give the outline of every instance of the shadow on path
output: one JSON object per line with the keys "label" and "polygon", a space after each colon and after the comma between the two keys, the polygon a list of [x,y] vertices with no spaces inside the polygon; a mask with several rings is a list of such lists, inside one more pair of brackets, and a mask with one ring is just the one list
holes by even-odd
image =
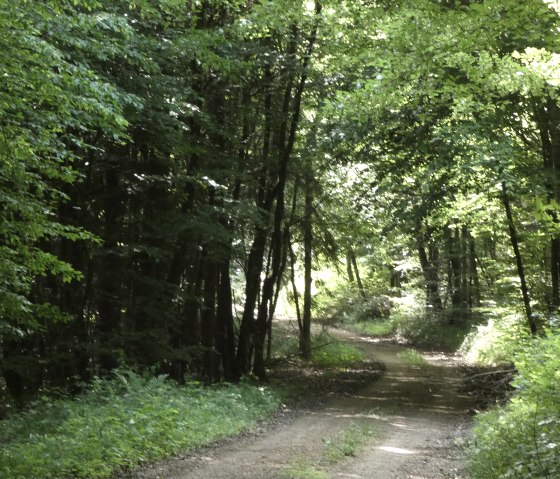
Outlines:
{"label": "shadow on path", "polygon": [[319,478],[408,479],[462,479],[461,449],[456,443],[465,435],[469,422],[467,411],[472,405],[470,398],[458,393],[459,377],[454,360],[444,355],[424,355],[428,363],[420,367],[410,365],[397,355],[406,347],[355,336],[345,331],[332,331],[335,335],[363,349],[368,357],[385,363],[387,368],[384,376],[357,393],[333,397],[324,407],[314,411],[300,411],[288,423],[262,433],[239,438],[214,448],[207,449],[199,453],[166,461],[136,473],[132,477],[139,479],[253,479],[298,478],[293,466],[302,462],[309,464],[321,464],[325,448],[325,439],[355,424],[371,423],[377,432],[357,455],[334,464],[321,466]]}

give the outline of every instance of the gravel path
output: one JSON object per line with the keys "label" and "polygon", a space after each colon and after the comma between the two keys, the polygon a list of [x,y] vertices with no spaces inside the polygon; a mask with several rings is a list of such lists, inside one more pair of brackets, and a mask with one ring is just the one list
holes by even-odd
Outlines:
{"label": "gravel path", "polygon": [[[360,347],[370,358],[384,362],[387,368],[385,375],[356,394],[335,396],[316,410],[297,412],[275,427],[229,441],[195,454],[166,461],[136,472],[130,477],[136,479],[279,479],[284,478],[307,479],[356,478],[371,479],[466,479],[463,469],[460,442],[464,439],[469,427],[468,409],[472,407],[470,398],[458,393],[459,373],[452,358],[442,355],[424,355],[429,364],[419,367],[412,366],[398,356],[404,347],[359,337],[339,330],[336,334]],[[356,455],[334,463],[325,461],[326,442],[353,425],[370,425],[375,431]]]}

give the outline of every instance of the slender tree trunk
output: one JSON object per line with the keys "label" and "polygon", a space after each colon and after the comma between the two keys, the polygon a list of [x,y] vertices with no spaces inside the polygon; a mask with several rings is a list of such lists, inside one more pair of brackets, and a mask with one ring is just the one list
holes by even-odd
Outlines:
{"label": "slender tree trunk", "polygon": [[[285,214],[285,190],[288,172],[288,167],[293,151],[300,119],[302,97],[306,84],[309,64],[317,36],[317,25],[315,25],[309,38],[301,69],[300,78],[294,91],[292,83],[293,78],[288,79],[285,91],[282,111],[287,119],[291,108],[292,114],[289,122],[282,121],[276,137],[276,145],[278,149],[279,168],[277,185],[273,188],[276,192],[276,207],[274,213],[271,246],[273,252],[272,259],[271,276],[266,278],[263,284],[261,302],[257,318],[254,339],[254,360],[253,371],[260,379],[266,379],[264,360],[264,343],[268,313],[267,305],[273,294],[276,279],[280,271],[282,252],[282,224]],[[294,48],[295,53],[297,36],[294,28],[293,35],[293,44],[289,49]],[[319,16],[321,9],[320,1],[316,1],[316,15]],[[289,106],[293,95],[293,107]]]}
{"label": "slender tree trunk", "polygon": [[469,303],[471,308],[476,308],[480,307],[481,302],[480,293],[480,282],[478,273],[477,262],[476,247],[475,238],[469,233],[468,237],[469,249],[469,269],[470,279],[469,278],[470,285],[470,296]]}
{"label": "slender tree trunk", "polygon": [[[431,262],[426,252],[425,247],[424,240],[420,237],[418,240],[417,249],[421,266],[423,272],[425,283],[427,307],[436,312],[440,312],[443,307],[439,290],[439,277],[437,269],[437,265]],[[434,252],[432,250],[432,260],[434,256]]]}
{"label": "slender tree trunk", "polygon": [[122,258],[118,251],[121,231],[123,211],[123,200],[118,163],[115,155],[111,155],[105,174],[105,182],[106,186],[104,212],[104,235],[103,253],[97,265],[97,287],[96,304],[98,313],[96,346],[100,373],[106,373],[118,366],[118,354],[121,323],[121,303]]}
{"label": "slender tree trunk", "polygon": [[463,225],[461,228],[461,297],[462,307],[467,315],[470,313],[469,299],[470,295],[469,282],[469,255],[468,242],[469,232],[467,226]]}
{"label": "slender tree trunk", "polygon": [[313,233],[312,225],[313,197],[311,181],[309,171],[306,175],[305,202],[304,219],[303,225],[304,233],[304,297],[302,326],[299,339],[299,349],[301,357],[305,359],[309,359],[311,355],[311,315],[312,297],[311,293],[312,285],[312,255]]}
{"label": "slender tree trunk", "polygon": [[235,368],[235,346],[232,290],[230,272],[230,260],[228,258],[221,263],[219,274],[219,279],[217,297],[216,326],[216,349],[220,355],[223,371],[225,381],[235,381],[239,377]]}
{"label": "slender tree trunk", "polygon": [[[270,91],[266,94],[264,103],[265,117],[263,147],[262,151],[263,165],[259,182],[259,189],[257,203],[260,213],[260,217],[256,224],[255,233],[247,264],[245,291],[245,301],[239,333],[236,357],[236,369],[239,374],[244,374],[250,371],[253,346],[253,339],[255,332],[255,309],[260,292],[262,271],[268,233],[267,231],[273,199],[273,195],[267,195],[267,174],[270,151],[270,139],[272,127],[272,96]],[[265,78],[268,84],[272,82],[271,70],[268,66],[265,70]]]}
{"label": "slender tree trunk", "polygon": [[275,289],[274,296],[269,307],[268,317],[267,346],[267,351],[266,355],[268,361],[272,356],[272,343],[273,321],[277,306],[280,293],[282,288],[282,284],[288,260],[288,250],[290,242],[290,233],[289,226],[286,226],[284,232],[284,236],[282,244],[283,249],[282,252],[282,256],[280,272],[277,278]]}
{"label": "slender tree trunk", "polygon": [[346,266],[348,279],[349,283],[353,283],[355,281],[353,265],[352,258],[352,252],[351,248],[348,248],[346,252]]}
{"label": "slender tree trunk", "polygon": [[532,313],[528,289],[525,276],[525,272],[519,245],[517,232],[513,218],[510,201],[505,182],[502,182],[502,187],[501,198],[506,214],[510,239],[515,255],[518,274],[521,284],[521,291],[528,325],[533,336],[536,335],[538,331],[537,325],[533,316]]}
{"label": "slender tree trunk", "polygon": [[[555,100],[549,99],[545,108],[541,106],[537,107],[535,114],[536,119],[539,126],[542,150],[543,164],[545,171],[545,185],[548,191],[548,201],[553,199],[560,203],[560,109]],[[550,238],[550,264],[551,292],[550,303],[552,311],[557,311],[560,306],[560,238]],[[559,218],[556,212],[552,212],[551,215],[554,222],[558,222]]]}
{"label": "slender tree trunk", "polygon": [[459,315],[462,307],[461,297],[462,295],[462,286],[461,282],[462,274],[460,254],[460,233],[458,229],[455,229],[453,233],[449,238],[449,251],[451,284],[451,301],[452,303],[454,316]]}
{"label": "slender tree trunk", "polygon": [[216,308],[216,297],[218,273],[215,259],[207,257],[204,263],[205,274],[204,279],[204,291],[203,296],[204,300],[201,312],[201,345],[203,349],[202,354],[202,369],[204,378],[209,381],[213,382],[217,377],[216,342],[217,335]]}
{"label": "slender tree trunk", "polygon": [[296,283],[295,278],[295,269],[296,261],[295,254],[293,250],[293,246],[290,240],[289,248],[291,272],[291,280],[292,288],[296,310],[297,321],[298,323],[300,333],[303,328],[302,316],[300,307],[299,294]]}
{"label": "slender tree trunk", "polygon": [[359,270],[355,253],[352,249],[349,250],[350,258],[351,262],[358,287],[359,292],[363,299],[366,299],[366,294],[361,278]]}
{"label": "slender tree trunk", "polygon": [[557,311],[560,306],[560,238],[552,238],[550,241],[550,265],[551,287],[551,298],[550,300],[553,311]]}

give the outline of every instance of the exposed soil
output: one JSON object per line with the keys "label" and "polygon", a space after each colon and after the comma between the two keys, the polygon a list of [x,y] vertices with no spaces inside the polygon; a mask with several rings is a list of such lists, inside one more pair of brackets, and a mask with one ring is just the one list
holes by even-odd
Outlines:
{"label": "exposed soil", "polygon": [[[441,354],[423,354],[428,364],[423,366],[412,366],[398,356],[405,347],[372,339],[363,338],[338,330],[335,334],[361,348],[372,361],[382,361],[386,366],[385,374],[378,380],[379,374],[363,372],[360,381],[369,383],[356,392],[337,393],[325,398],[318,407],[307,407],[279,416],[273,424],[251,433],[183,457],[179,457],[136,471],[127,477],[138,479],[201,479],[242,478],[253,479],[298,478],[455,479],[465,478],[461,446],[470,425],[470,411],[474,406],[473,399],[459,390],[461,382],[458,362],[452,357]],[[369,424],[375,431],[357,454],[334,463],[325,460],[325,445],[328,440],[337,437],[337,431],[343,431],[356,424]]]}

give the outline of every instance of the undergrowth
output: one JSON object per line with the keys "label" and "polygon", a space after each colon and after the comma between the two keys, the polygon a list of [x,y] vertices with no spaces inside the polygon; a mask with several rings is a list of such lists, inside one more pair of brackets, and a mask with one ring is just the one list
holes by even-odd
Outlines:
{"label": "undergrowth", "polygon": [[35,403],[27,411],[3,421],[0,430],[0,477],[15,479],[82,478],[106,478],[116,471],[210,443],[221,437],[238,433],[270,414],[279,406],[279,398],[267,388],[247,384],[204,387],[195,383],[181,387],[161,376],[147,380],[129,371],[116,373],[114,379],[104,380],[97,379],[89,392],[77,398],[53,400],[45,397]]}
{"label": "undergrowth", "polygon": [[419,367],[423,367],[427,365],[427,361],[419,352],[414,349],[407,349],[397,354],[399,357],[405,361],[408,365]]}
{"label": "undergrowth", "polygon": [[389,320],[367,320],[365,321],[344,323],[344,328],[359,334],[368,336],[379,337],[385,337],[393,335],[395,332],[395,324]]}
{"label": "undergrowth", "polygon": [[473,479],[552,479],[560,477],[560,461],[558,453],[560,449],[560,412],[558,408],[560,401],[560,333],[555,333],[546,338],[535,339],[527,343],[515,357],[515,365],[518,371],[518,375],[513,384],[517,392],[507,405],[477,416],[473,443],[470,449],[471,463],[471,472]]}
{"label": "undergrowth", "polygon": [[[337,338],[330,334],[326,330],[322,330],[321,332],[312,336],[311,344],[312,348],[309,364],[313,366],[328,368],[343,368],[365,359],[365,355],[360,349]],[[273,349],[275,358],[298,357],[298,330],[285,325],[275,327],[273,337]]]}
{"label": "undergrowth", "polygon": [[323,333],[312,340],[312,354],[311,363],[316,366],[334,368],[346,367],[352,364],[365,359],[364,353],[356,347],[339,340],[330,335]]}

